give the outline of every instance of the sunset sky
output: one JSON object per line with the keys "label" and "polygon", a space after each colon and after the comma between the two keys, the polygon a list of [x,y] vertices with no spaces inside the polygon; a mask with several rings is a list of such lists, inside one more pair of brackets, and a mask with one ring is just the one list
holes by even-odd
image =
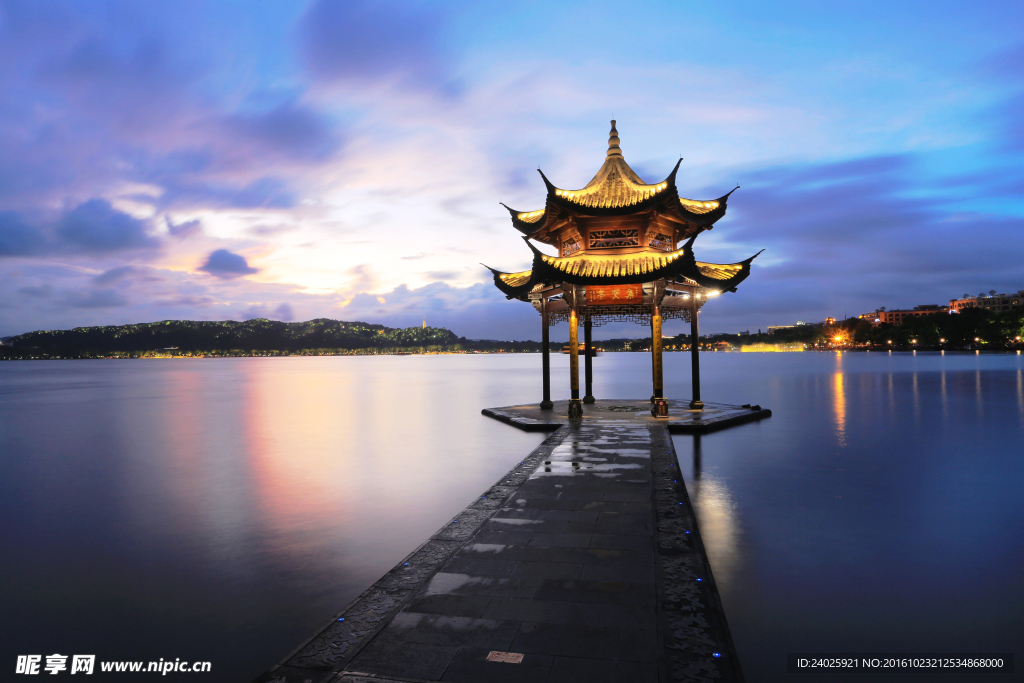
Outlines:
{"label": "sunset sky", "polygon": [[[705,306],[702,332],[728,332],[946,301],[970,292],[1024,290],[1024,5],[1018,2],[703,3],[537,2],[0,2],[0,337],[36,330],[174,319],[239,320],[256,317],[298,321],[321,317],[410,327],[424,320],[470,338],[539,338],[539,318],[529,305],[505,300],[480,262],[507,271],[529,268],[530,254],[498,201],[524,211],[542,208],[545,191],[537,167],[560,187],[582,188],[603,163],[610,119],[616,118],[626,161],[648,182],[660,181],[683,155],[677,182],[681,196],[715,199],[739,184],[725,218],[695,243],[700,260],[732,263],[765,248],[741,289]],[[601,328],[598,337],[644,335],[644,327],[626,324]]]}

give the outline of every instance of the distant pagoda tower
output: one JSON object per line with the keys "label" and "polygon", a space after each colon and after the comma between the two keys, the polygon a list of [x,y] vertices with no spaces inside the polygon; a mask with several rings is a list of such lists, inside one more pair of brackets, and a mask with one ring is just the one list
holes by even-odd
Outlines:
{"label": "distant pagoda tower", "polygon": [[[532,269],[508,274],[491,268],[496,286],[509,298],[529,302],[541,313],[543,348],[543,408],[551,409],[550,388],[549,326],[566,319],[570,327],[570,387],[569,418],[582,417],[582,403],[592,403],[592,326],[614,321],[631,321],[652,326],[653,415],[667,418],[667,402],[663,394],[662,349],[662,320],[674,317],[691,322],[693,395],[689,408],[701,410],[698,345],[698,310],[712,296],[733,291],[748,276],[754,256],[734,264],[715,264],[696,261],[692,248],[697,236],[724,216],[731,191],[715,200],[693,200],[680,197],[674,182],[682,158],[664,181],[647,185],[625,162],[613,119],[605,164],[582,190],[566,190],[556,187],[540,172],[548,192],[544,209],[524,212],[505,207],[533,253]],[[579,399],[578,326],[581,319],[585,326],[585,398]],[[544,255],[530,240],[556,247],[559,256]]]}

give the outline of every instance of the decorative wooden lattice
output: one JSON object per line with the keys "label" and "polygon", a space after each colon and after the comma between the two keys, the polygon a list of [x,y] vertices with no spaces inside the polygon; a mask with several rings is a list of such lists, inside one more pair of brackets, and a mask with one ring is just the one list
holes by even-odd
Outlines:
{"label": "decorative wooden lattice", "polygon": [[649,246],[666,251],[672,251],[673,249],[672,237],[673,236],[658,232],[651,236],[648,242]]}
{"label": "decorative wooden lattice", "polygon": [[[582,324],[589,318],[593,327],[599,327],[606,324],[618,322],[629,322],[649,326],[651,322],[651,306],[643,304],[591,307],[584,307],[579,310],[579,323]],[[690,322],[690,308],[661,308],[662,320],[679,319],[685,322]],[[570,309],[566,309],[548,314],[548,325],[552,326],[570,320]]]}
{"label": "decorative wooden lattice", "polygon": [[607,230],[591,230],[589,233],[589,247],[592,249],[615,248],[639,246],[639,229],[609,229]]}

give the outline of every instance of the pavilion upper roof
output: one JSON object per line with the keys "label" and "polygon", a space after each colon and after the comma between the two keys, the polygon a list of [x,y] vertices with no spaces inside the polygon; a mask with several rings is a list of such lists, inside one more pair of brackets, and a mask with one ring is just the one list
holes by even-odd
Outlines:
{"label": "pavilion upper roof", "polygon": [[587,185],[580,189],[566,189],[557,187],[540,171],[547,188],[547,200],[543,209],[521,212],[506,206],[511,215],[514,227],[524,234],[541,241],[549,241],[545,236],[571,216],[624,216],[653,210],[668,215],[679,221],[692,224],[679,235],[684,239],[710,227],[725,214],[727,201],[731,192],[714,200],[696,200],[680,197],[674,182],[679,163],[663,181],[654,184],[646,183],[625,161],[621,149],[615,121],[612,120],[605,162]]}
{"label": "pavilion upper roof", "polygon": [[576,190],[555,189],[555,195],[563,198],[574,204],[592,208],[618,208],[636,205],[667,189],[670,184],[666,181],[655,184],[645,183],[631,168],[625,161],[620,148],[620,141],[613,119],[609,139],[609,146],[604,164],[593,178],[584,188]]}

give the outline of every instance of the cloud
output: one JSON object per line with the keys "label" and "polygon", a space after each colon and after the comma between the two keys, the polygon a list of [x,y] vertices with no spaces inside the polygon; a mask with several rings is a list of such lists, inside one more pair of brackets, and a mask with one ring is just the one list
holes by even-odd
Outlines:
{"label": "cloud", "polygon": [[250,267],[244,257],[224,249],[217,249],[209,255],[205,264],[197,269],[219,278],[230,279],[258,272],[258,269]]}
{"label": "cloud", "polygon": [[320,0],[310,7],[299,26],[300,51],[307,69],[316,79],[328,82],[342,82],[370,85],[391,81],[410,87],[444,88],[449,79],[447,57],[441,47],[441,18],[435,6],[398,2],[377,2],[373,0],[350,0],[343,2]]}
{"label": "cloud", "polygon": [[137,249],[151,249],[159,246],[159,241],[149,234],[149,222],[137,219],[125,213],[115,210],[105,199],[94,199],[86,202],[64,215],[58,224],[57,234],[67,244],[83,253],[105,253]]}
{"label": "cloud", "polygon": [[53,292],[53,287],[48,284],[37,286],[29,286],[18,288],[18,292],[27,296],[38,298],[45,298],[51,296]]}
{"label": "cloud", "polygon": [[[985,212],[975,197],[987,197],[1000,179],[966,175],[942,178],[932,186],[917,179],[926,160],[914,155],[883,156],[836,163],[771,167],[752,173],[730,199],[728,215],[709,233],[702,235],[694,246],[698,259],[716,262],[734,262],[765,246],[767,250],[754,264],[750,276],[737,291],[711,302],[702,310],[708,331],[728,331],[836,316],[860,314],[882,306],[901,309],[927,303],[943,303],[965,291],[987,290],[1016,291],[1024,280],[1024,265],[1017,256],[1024,248],[1024,218]],[[933,188],[957,186],[956,196]]]}
{"label": "cloud", "polygon": [[92,281],[94,285],[100,286],[107,285],[122,279],[136,271],[133,266],[124,266],[108,270],[99,275],[95,276]]}
{"label": "cloud", "polygon": [[257,318],[262,318],[286,322],[291,322],[294,318],[294,312],[292,307],[288,302],[283,302],[271,309],[269,305],[259,304],[250,306],[239,316],[244,320],[249,320]]}
{"label": "cloud", "polygon": [[92,290],[85,294],[78,292],[65,296],[61,302],[63,305],[75,308],[89,309],[98,308],[110,308],[127,306],[128,302],[121,294],[111,289],[102,289],[100,290]]}
{"label": "cloud", "polygon": [[170,235],[178,239],[184,239],[201,235],[203,233],[202,222],[197,219],[188,221],[178,224],[173,223],[169,216],[165,216],[165,222]]}
{"label": "cloud", "polygon": [[277,177],[265,176],[244,184],[228,183],[215,179],[196,179],[165,177],[156,180],[165,189],[158,201],[158,205],[163,208],[179,207],[184,208],[234,208],[253,209],[257,208],[280,209],[292,208],[297,205],[299,198],[290,187],[289,182]]}
{"label": "cloud", "polygon": [[327,158],[339,149],[342,143],[340,133],[326,118],[309,107],[288,102],[261,113],[238,113],[225,116],[216,124],[228,138],[250,147],[250,152],[259,152],[265,161],[307,160],[320,161]]}
{"label": "cloud", "polygon": [[36,229],[26,224],[21,215],[13,211],[1,211],[0,216],[0,257],[7,256],[25,256],[43,251],[45,247],[45,241]]}

